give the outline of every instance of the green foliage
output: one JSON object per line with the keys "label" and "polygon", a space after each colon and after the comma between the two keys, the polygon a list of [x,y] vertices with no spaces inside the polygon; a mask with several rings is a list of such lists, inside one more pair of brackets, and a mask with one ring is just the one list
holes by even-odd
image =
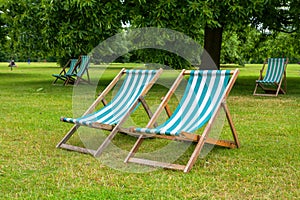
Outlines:
{"label": "green foliage", "polygon": [[5,51],[7,40],[6,35],[7,37],[8,30],[6,26],[4,25],[6,25],[4,19],[2,11],[1,13],[2,7],[0,3],[0,61],[3,60],[5,60]]}
{"label": "green foliage", "polygon": [[[290,27],[297,28],[297,19],[299,22],[299,11],[295,7],[298,1],[292,1],[284,2],[276,0],[269,1],[263,0],[240,1],[232,0],[217,1],[213,0],[209,0],[201,1],[197,0],[183,1],[169,1],[125,0],[125,7],[127,15],[125,20],[130,21],[131,27],[148,27],[150,26],[168,28],[179,31],[189,36],[198,42],[203,45],[204,31],[204,27],[208,26],[209,28],[223,27],[224,33],[221,54],[221,62],[229,63],[234,62],[241,64],[254,61],[258,61],[262,58],[273,54],[294,54],[292,49],[286,46],[285,50],[281,49],[276,50],[276,53],[269,47],[265,47],[265,40],[271,40],[271,38],[265,36],[264,32],[269,29],[284,30]],[[138,57],[142,60],[151,60],[159,62],[163,62],[161,58],[154,59],[154,53],[148,54],[139,53]],[[176,62],[176,55],[166,55],[162,54],[162,56],[166,56]],[[261,32],[249,27],[250,24],[255,27],[261,30]],[[280,40],[280,38],[275,37],[274,40]],[[185,66],[184,62],[179,66]],[[286,37],[291,37],[287,34]]]}
{"label": "green foliage", "polygon": [[264,45],[268,47],[267,52],[269,57],[288,57],[291,63],[298,63],[300,60],[300,39],[299,34],[295,33],[288,34],[284,33],[280,33],[276,34],[271,38],[264,43]]}
{"label": "green foliage", "polygon": [[300,2],[297,0],[281,1],[283,0],[273,0],[269,1],[264,1],[260,8],[255,10],[253,17],[251,19],[251,24],[263,31],[266,30],[273,30],[283,32],[290,32],[299,31],[299,26],[300,14],[299,10]]}
{"label": "green foliage", "polygon": [[[120,30],[121,26],[122,13],[120,1],[98,1],[92,0],[90,1],[47,1],[45,4],[45,15],[43,19],[46,25],[43,29],[43,33],[47,49],[51,49],[51,52],[58,57],[62,57],[66,59],[70,57],[77,57],[81,54],[87,54],[102,41],[118,32]],[[114,12],[117,10],[121,12]]]}
{"label": "green foliage", "polygon": [[[10,43],[11,54],[15,56],[22,52],[23,55],[29,56],[32,54],[36,56],[55,56],[59,58],[63,61],[71,57],[77,57],[81,54],[86,54],[100,42],[108,37],[113,35],[119,31],[121,27],[122,11],[120,1],[97,1],[93,0],[87,1],[57,1],[47,0],[43,1],[27,0],[8,0],[4,6],[6,22],[10,30],[8,36],[11,38]],[[118,10],[121,12],[114,12]]]}
{"label": "green foliage", "polygon": [[[275,51],[297,59],[298,44],[296,41],[299,34],[299,0],[286,1],[278,0],[225,0],[221,1],[211,0],[191,0],[187,1],[177,0],[162,1],[158,0],[112,0],[99,1],[95,0],[71,0],[67,1],[47,0],[40,1],[34,0],[0,0],[0,38],[1,42],[0,59],[13,57],[17,60],[25,60],[29,57],[34,58],[43,58],[54,57],[58,59],[59,63],[63,63],[71,57],[77,57],[81,54],[86,54],[104,40],[123,31],[122,23],[130,24],[131,28],[148,27],[156,27],[167,28],[184,33],[203,46],[204,28],[208,27],[213,28],[222,27],[224,31],[221,58],[222,62],[236,62],[240,63],[257,61],[273,52],[259,50],[265,48],[264,40],[282,40],[284,36],[290,45]],[[188,67],[186,62],[178,59],[178,55],[164,52],[151,53],[143,50],[139,52],[132,52],[123,56],[120,60],[136,60],[156,62],[163,64],[172,63],[178,63],[179,68]],[[294,32],[291,36],[279,34],[272,38],[264,34],[274,34],[279,31]],[[253,26],[261,32],[250,29],[249,25]]]}
{"label": "green foliage", "polygon": [[236,63],[242,65],[246,63],[261,63],[268,57],[288,57],[290,63],[298,63],[300,60],[300,50],[299,34],[295,33],[288,33],[280,32],[282,33],[265,34],[250,26],[242,30],[229,30],[224,32],[223,37],[223,41],[221,55],[221,63]]}
{"label": "green foliage", "polygon": [[[153,27],[166,28],[183,33],[200,43],[201,43],[204,34],[203,27],[202,15],[203,13],[199,11],[200,8],[198,4],[188,1],[178,1],[180,0],[172,1],[151,1],[129,0],[125,0],[124,4],[127,15],[124,21],[129,21],[132,28],[149,27]],[[179,69],[182,68],[188,68],[192,64],[187,62],[178,55],[164,51],[157,50],[153,49],[149,49],[145,50],[140,50],[133,53],[133,58],[137,59],[143,62],[158,63],[165,65],[171,66]],[[171,37],[170,40],[164,37],[164,43],[173,42]],[[157,37],[157,40],[160,41],[160,37]]]}
{"label": "green foliage", "polygon": [[[191,63],[190,63],[186,60],[178,55],[163,50],[153,49],[143,49],[133,52],[132,54],[134,61],[138,61],[140,62],[149,64],[150,63],[157,63],[170,67],[174,69],[187,69],[192,67]],[[158,67],[163,67],[161,66],[160,66]]]}
{"label": "green foliage", "polygon": [[41,55],[39,51],[43,48],[43,39],[41,33],[41,25],[40,21],[41,13],[37,4],[36,1],[29,0],[19,1],[14,1],[8,0],[3,7],[3,13],[8,31],[8,42],[7,53],[12,58],[18,59],[19,58],[26,58],[31,56],[31,52],[35,52],[36,57]]}

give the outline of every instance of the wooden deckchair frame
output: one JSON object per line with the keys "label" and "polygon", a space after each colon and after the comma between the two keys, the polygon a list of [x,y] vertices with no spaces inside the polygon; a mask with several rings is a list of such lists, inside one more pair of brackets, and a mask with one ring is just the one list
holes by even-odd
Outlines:
{"label": "wooden deckchair frame", "polygon": [[[204,143],[211,143],[220,146],[231,148],[239,148],[240,146],[237,133],[232,120],[228,107],[226,103],[226,99],[230,92],[238,75],[239,70],[237,69],[230,72],[232,75],[230,80],[227,86],[225,95],[220,106],[216,110],[206,125],[205,129],[201,135],[191,133],[181,132],[180,136],[165,135],[151,134],[152,137],[183,141],[191,141],[197,143],[195,148],[187,164],[183,165],[168,163],[161,162],[145,159],[139,158],[135,158],[134,155],[138,150],[145,138],[144,135],[147,135],[149,138],[149,134],[138,133],[136,134],[140,134],[136,142],[132,148],[128,155],[124,161],[126,163],[130,162],[157,167],[168,168],[166,169],[182,170],[185,172],[189,172],[196,161],[203,147]],[[223,108],[226,114],[227,121],[229,122],[230,127],[234,140],[234,141],[217,140],[208,137],[208,136],[213,124],[219,113],[221,108]],[[162,101],[160,105],[148,123],[146,128],[151,128],[154,124],[163,110],[166,109],[169,116],[172,112],[167,108],[168,102],[178,86],[185,75],[189,75],[190,71],[186,70],[182,70],[178,77]],[[130,130],[134,133],[134,128]]]}
{"label": "wooden deckchair frame", "polygon": [[[65,86],[72,83],[72,84],[77,85],[81,82],[84,82],[90,84],[90,78],[88,69],[90,62],[90,57],[84,64],[84,66],[81,66],[81,62],[83,62],[82,57],[81,55],[80,59],[81,58],[79,65],[79,66],[76,67],[80,69],[75,73],[71,75],[67,76],[67,77],[64,83]],[[84,79],[83,76],[85,73],[86,72],[87,74],[87,79]],[[81,71],[81,74],[78,75],[78,73]],[[79,68],[83,67],[82,72],[81,69]]]}
{"label": "wooden deckchair frame", "polygon": [[[263,75],[266,65],[268,65],[268,58],[265,59],[267,60],[265,60],[261,70],[260,71],[259,79],[256,82],[255,88],[253,94],[253,95],[258,96],[273,96],[277,97],[279,93],[286,94],[287,92],[287,85],[286,74],[286,70],[288,62],[288,58],[287,57],[284,63],[284,70],[281,78],[279,83],[274,82],[274,86],[275,84],[276,88],[267,87],[262,83],[258,82],[261,80],[263,80]],[[267,93],[257,93],[257,91],[258,87],[259,87]],[[282,89],[282,85],[283,83],[283,87]]]}
{"label": "wooden deckchair frame", "polygon": [[[105,124],[97,123],[96,122],[92,124],[93,128],[96,128],[104,130],[111,131],[110,133],[103,142],[97,150],[94,150],[67,144],[67,142],[81,125],[74,125],[57,145],[56,148],[62,148],[79,152],[84,153],[88,153],[92,154],[96,157],[100,156],[104,149],[108,146],[110,142],[118,132],[123,133],[129,133],[129,130],[120,126],[127,120],[127,119],[134,110],[139,103],[141,103],[146,111],[149,118],[151,118],[153,114],[152,113],[144,98],[146,94],[157,80],[162,72],[162,69],[159,69],[155,75],[152,80],[142,92],[137,101],[129,108],[127,113],[123,117],[117,125],[113,126]],[[84,116],[93,112],[99,103],[102,102],[104,106],[108,104],[106,103],[105,97],[114,87],[126,72],[124,67],[119,73],[112,81],[103,91],[86,111],[83,115]]]}
{"label": "wooden deckchair frame", "polygon": [[[73,59],[69,59],[67,63],[64,66],[59,74],[57,74],[57,76],[52,75],[57,79],[54,80],[52,84],[54,84],[59,80],[65,81],[68,78],[65,75],[67,74],[67,70],[66,70],[69,66],[70,68],[71,60]],[[71,73],[76,73],[77,67],[79,66],[81,59],[81,58],[80,56],[78,60],[77,58],[77,61]]]}

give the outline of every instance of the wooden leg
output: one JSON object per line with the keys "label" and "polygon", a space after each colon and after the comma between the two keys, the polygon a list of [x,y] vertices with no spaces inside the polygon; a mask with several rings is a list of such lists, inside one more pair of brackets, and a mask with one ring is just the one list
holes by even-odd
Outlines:
{"label": "wooden leg", "polygon": [[138,149],[141,145],[144,139],[143,136],[144,135],[140,135],[138,139],[131,150],[128,155],[124,161],[126,164],[133,155],[134,157],[134,155],[137,151]]}
{"label": "wooden leg", "polygon": [[256,91],[258,86],[258,83],[256,83],[255,89],[253,93],[253,95],[256,95]]}
{"label": "wooden leg", "polygon": [[126,114],[125,115],[113,129],[111,132],[101,145],[96,151],[97,152],[93,155],[96,157],[100,156],[104,149],[108,146],[110,142],[120,130],[121,129],[121,125],[125,122],[130,115],[138,104],[139,102],[140,101],[136,101],[130,108]]}
{"label": "wooden leg", "polygon": [[[150,109],[150,108],[146,102],[143,96],[142,95],[139,99],[139,100],[141,103],[147,114],[150,120],[152,118],[153,114],[151,110]],[[156,122],[154,123],[154,127],[157,127],[158,126]]]}
{"label": "wooden leg", "polygon": [[66,143],[70,138],[76,131],[79,127],[79,125],[74,125],[64,137],[56,146],[56,148],[60,148],[62,144]]}
{"label": "wooden leg", "polygon": [[201,150],[203,147],[205,140],[205,136],[201,136],[191,156],[188,162],[183,171],[186,173],[189,172],[196,161],[201,151]]}
{"label": "wooden leg", "polygon": [[235,143],[238,149],[240,147],[240,143],[239,142],[237,133],[235,128],[233,122],[232,118],[227,105],[226,103],[222,103],[222,107],[223,107],[226,114],[227,119],[229,123],[230,127],[231,130],[234,138]]}
{"label": "wooden leg", "polygon": [[56,78],[53,82],[52,84],[55,84],[57,82],[58,78]]}
{"label": "wooden leg", "polygon": [[117,125],[106,138],[104,141],[96,151],[95,150],[94,157],[99,157],[103,152],[105,148],[109,145],[111,141],[119,131],[119,129]]}
{"label": "wooden leg", "polygon": [[70,78],[68,76],[63,84],[65,87],[68,83]]}

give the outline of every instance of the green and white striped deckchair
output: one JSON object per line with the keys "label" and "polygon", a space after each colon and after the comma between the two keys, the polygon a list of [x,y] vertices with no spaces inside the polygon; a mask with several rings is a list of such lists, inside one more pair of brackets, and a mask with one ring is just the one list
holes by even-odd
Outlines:
{"label": "green and white striped deckchair", "polygon": [[[76,70],[77,67],[79,63],[78,64],[78,59],[70,59],[67,63],[63,68],[59,74],[52,74],[52,76],[56,78],[53,82],[54,85],[59,79],[65,81],[67,77],[67,75],[69,75],[73,74]],[[66,72],[66,67],[67,69],[69,66],[69,68]]]}
{"label": "green and white striped deckchair", "polygon": [[[131,131],[136,134],[140,134],[139,138],[131,150],[124,162],[131,162],[153,166],[181,170],[185,172],[190,171],[198,156],[205,142],[206,143],[211,143],[230,148],[239,147],[239,143],[236,131],[233,124],[228,108],[225,101],[239,73],[238,69],[233,71],[227,70],[201,70],[191,71],[183,70],[165,97],[145,128],[132,128]],[[155,161],[134,157],[134,156],[145,137],[145,135],[174,140],[189,140],[197,143],[194,151],[186,165],[175,164]],[[153,128],[154,124],[164,108],[165,108],[169,100],[184,76],[185,74],[190,76],[184,93],[182,98],[174,112],[170,117],[170,118],[160,125]],[[212,126],[221,108],[223,106],[235,141],[229,141],[213,139],[208,137]],[[200,129],[201,127],[205,127],[202,135],[193,133]]]}
{"label": "green and white striped deckchair", "polygon": [[[91,153],[95,156],[99,156],[104,149],[118,132],[122,132],[127,133],[126,129],[121,127],[121,126],[141,102],[149,117],[152,115],[144,99],[144,97],[158,78],[162,72],[162,69],[156,70],[130,70],[122,69],[118,75],[114,79],[99,96],[81,118],[70,118],[62,117],[61,121],[75,124],[62,140],[58,143],[57,147],[78,151],[84,153]],[[108,136],[97,150],[93,150],[85,148],[73,146],[66,143],[80,126],[86,126],[99,129],[111,131]],[[104,98],[114,87],[120,80],[122,76],[125,76],[124,80],[119,90],[109,103],[106,103]],[[105,105],[101,109],[94,111],[96,107],[101,101]]]}
{"label": "green and white striped deckchair", "polygon": [[[80,83],[78,82],[83,82],[90,83],[90,79],[88,69],[90,60],[90,56],[85,55],[81,55],[80,58],[80,63],[78,67],[76,73],[75,71],[71,74],[66,74],[66,79],[64,83],[64,85],[72,84],[77,85]],[[83,76],[86,72],[87,75],[87,79],[84,79]]]}
{"label": "green and white striped deckchair", "polygon": [[[265,61],[261,70],[260,71],[260,75],[258,80],[256,80],[256,84],[255,89],[253,93],[253,95],[266,96],[278,96],[279,93],[286,94],[286,69],[288,62],[288,58],[270,58]],[[266,92],[262,94],[261,93],[257,93],[257,90],[258,86],[263,89]],[[268,65],[266,73],[264,77],[263,76],[263,72],[266,65]],[[282,84],[284,84],[284,88],[282,88]]]}

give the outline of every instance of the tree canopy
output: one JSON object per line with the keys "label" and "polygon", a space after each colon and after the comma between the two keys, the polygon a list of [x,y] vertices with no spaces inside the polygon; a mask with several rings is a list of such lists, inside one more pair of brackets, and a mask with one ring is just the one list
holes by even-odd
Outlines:
{"label": "tree canopy", "polygon": [[[102,41],[123,30],[122,23],[130,24],[130,28],[149,27],[156,27],[167,28],[184,33],[202,45],[211,55],[218,67],[221,62],[235,62],[239,63],[257,61],[262,57],[273,56],[292,56],[295,60],[299,58],[299,31],[300,18],[299,13],[300,2],[296,0],[285,1],[281,0],[198,0],[183,1],[179,0],[168,0],[164,1],[156,0],[107,0],[103,1],[91,0],[70,0],[66,1],[46,0],[0,0],[0,31],[1,41],[0,60],[2,54],[23,59],[29,57],[55,57],[62,63],[70,57],[76,57],[81,54],[85,54],[89,52]],[[171,65],[179,62],[179,68],[185,67],[186,63],[175,55],[165,52],[148,49],[131,53],[127,59],[132,61],[139,60],[146,62],[158,62]],[[271,46],[275,44],[268,41],[277,41],[278,45],[270,50],[267,45]]]}
{"label": "tree canopy", "polygon": [[[9,31],[8,35],[10,39],[12,54],[16,55],[19,50],[26,50],[27,57],[31,54],[46,56],[51,55],[63,60],[69,57],[76,57],[81,54],[85,54],[92,50],[99,42],[111,36],[120,31],[121,27],[122,11],[122,5],[120,1],[112,1],[108,0],[104,1],[89,0],[83,1],[78,0],[66,1],[60,1],[46,0],[42,1],[36,0],[8,0],[1,6],[4,11],[4,15]],[[121,12],[114,12],[117,10]]]}

